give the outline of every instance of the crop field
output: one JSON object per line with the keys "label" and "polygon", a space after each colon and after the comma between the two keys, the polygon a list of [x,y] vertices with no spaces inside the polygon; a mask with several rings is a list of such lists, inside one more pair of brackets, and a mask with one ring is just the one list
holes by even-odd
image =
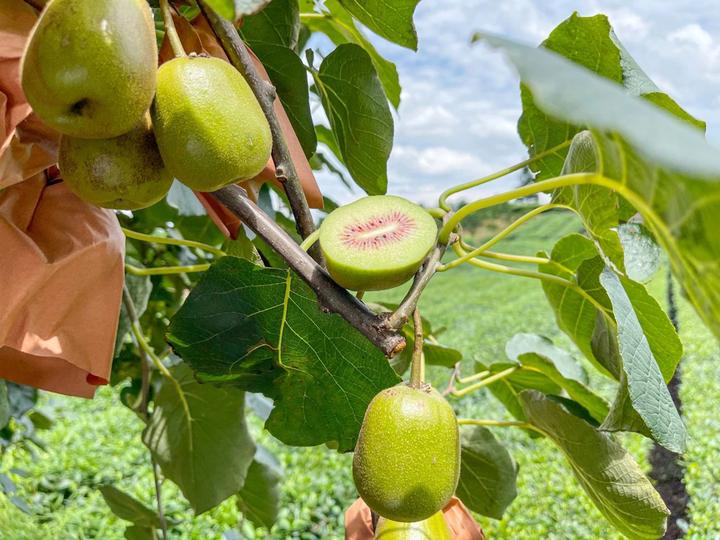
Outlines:
{"label": "crop field", "polygon": [[[152,477],[148,454],[140,442],[141,421],[117,400],[115,392],[104,387],[92,403],[45,394],[42,408],[57,420],[53,428],[39,433],[51,452],[10,450],[0,461],[0,471],[8,474],[18,485],[16,496],[25,501],[31,514],[23,513],[0,494],[0,539],[5,540],[123,538],[123,527],[105,504],[96,486],[110,482],[152,506]],[[324,448],[289,448],[262,432],[262,421],[251,416],[251,427],[258,440],[276,455],[285,469],[280,518],[272,530],[255,529],[247,522],[238,523],[230,500],[207,514],[191,519],[192,512],[170,482],[164,484],[163,494],[167,515],[176,522],[171,531],[171,538],[238,540],[248,538],[342,539],[343,510],[357,497],[351,478],[350,457]],[[434,328],[448,327],[440,336],[441,343],[463,351],[463,374],[471,373],[474,358],[487,362],[504,358],[504,343],[518,331],[544,334],[563,347],[573,350],[570,340],[560,333],[538,282],[465,267],[435,277],[420,305],[423,315],[432,321]],[[478,518],[491,539],[619,539],[586,497],[559,452],[547,440],[534,440],[511,428],[497,428],[494,434],[507,445],[519,466],[518,496],[501,521]],[[685,481],[691,498],[687,538],[703,540],[720,538],[720,461],[720,417],[716,414],[720,397],[720,349],[689,306],[681,298],[679,322],[686,353],[681,365],[683,411],[690,437]],[[499,246],[503,251],[530,255],[540,245],[549,250],[558,237],[581,228],[579,222],[565,214],[555,213],[541,216]],[[506,420],[504,409],[485,389],[461,401],[453,401],[459,416]],[[645,469],[648,443],[636,436],[626,436],[631,450]],[[665,305],[666,274],[663,268],[648,286]],[[432,367],[428,377],[440,390],[446,386],[450,371]],[[399,300],[402,289],[381,295],[369,295],[370,300]],[[610,398],[612,385],[597,375],[592,381]]]}

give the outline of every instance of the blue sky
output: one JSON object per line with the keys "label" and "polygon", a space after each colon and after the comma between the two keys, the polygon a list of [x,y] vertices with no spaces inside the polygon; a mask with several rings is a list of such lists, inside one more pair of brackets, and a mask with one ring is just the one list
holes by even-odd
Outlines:
{"label": "blue sky", "polygon": [[[717,0],[545,0],[422,0],[417,7],[415,18],[419,39],[419,51],[415,53],[372,36],[373,41],[383,55],[397,64],[403,89],[401,106],[396,117],[394,145],[389,164],[389,192],[434,206],[438,194],[448,186],[475,178],[525,159],[526,153],[516,133],[516,124],[520,111],[518,79],[501,55],[481,45],[471,46],[468,38],[479,29],[511,37],[533,45],[539,44],[557,24],[577,10],[581,15],[607,14],[621,41],[656,84],[694,115],[708,122],[708,139],[720,146],[720,6]],[[341,202],[348,202],[363,195],[359,189],[351,194],[334,176],[321,173],[318,177],[324,193]],[[510,178],[475,190],[471,195],[477,197],[503,190],[517,178]]]}

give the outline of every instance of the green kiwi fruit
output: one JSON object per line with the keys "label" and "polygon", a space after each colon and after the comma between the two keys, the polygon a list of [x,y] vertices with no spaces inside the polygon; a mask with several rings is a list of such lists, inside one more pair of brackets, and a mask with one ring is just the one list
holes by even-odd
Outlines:
{"label": "green kiwi fruit", "polygon": [[381,290],[398,286],[412,277],[436,242],[437,226],[433,217],[421,207],[405,199],[395,196],[368,196],[331,212],[319,227],[319,242],[327,264],[328,271],[335,281],[346,289],[357,290]]}
{"label": "green kiwi fruit", "polygon": [[158,151],[148,113],[145,118],[126,134],[110,139],[84,139],[63,135],[60,144],[58,163],[63,179],[70,190],[87,202],[106,208],[133,210],[144,208],[153,204],[163,198],[170,188],[173,179],[171,174],[166,170]]}
{"label": "green kiwi fruit", "polygon": [[150,106],[156,89],[157,51],[154,22],[146,0],[52,0],[45,7],[30,37],[22,59],[21,80],[23,91],[34,112],[47,124],[63,134],[85,138],[112,138],[129,131],[142,117]]}
{"label": "green kiwi fruit", "polygon": [[366,411],[353,458],[353,477],[360,496],[370,508],[383,517],[398,522],[414,522],[426,519],[444,508],[454,494],[458,482],[460,465],[460,446],[458,424],[453,410],[442,396],[428,385],[417,388],[402,384],[383,390],[373,398]]}
{"label": "green kiwi fruit", "polygon": [[158,69],[156,98],[151,109],[154,128],[160,152],[167,167],[175,177],[192,189],[205,192],[216,190],[230,183],[251,178],[261,172],[267,163],[271,153],[272,141],[269,125],[251,89],[241,74],[227,62],[219,59],[200,56],[173,58]]}
{"label": "green kiwi fruit", "polygon": [[393,521],[382,517],[378,520],[377,526],[375,531],[374,540],[453,540],[442,511],[438,511],[429,518],[418,522],[406,523]]}

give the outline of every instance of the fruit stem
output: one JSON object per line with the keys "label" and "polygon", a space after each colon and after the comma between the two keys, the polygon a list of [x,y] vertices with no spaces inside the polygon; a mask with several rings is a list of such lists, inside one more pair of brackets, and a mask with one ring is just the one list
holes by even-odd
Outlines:
{"label": "fruit stem", "polygon": [[137,232],[123,227],[120,227],[126,237],[150,243],[174,245],[184,246],[199,249],[213,254],[220,257],[227,255],[224,251],[220,249],[201,242],[189,240],[155,236]]}
{"label": "fruit stem", "polygon": [[563,204],[548,203],[537,207],[520,217],[492,238],[476,248],[463,243],[463,248],[472,250],[467,255],[454,260],[437,268],[439,272],[445,271],[456,267],[481,254],[489,249],[508,236],[518,228],[536,216],[551,209],[562,208],[572,210],[572,208]]}
{"label": "fruit stem", "polygon": [[173,20],[171,7],[170,6],[168,0],[160,0],[160,5],[162,13],[162,16],[165,27],[165,31],[175,57],[181,57],[186,56],[186,53],[179,37]]}
{"label": "fruit stem", "polygon": [[520,369],[520,366],[513,366],[509,368],[482,379],[478,382],[470,386],[460,390],[455,390],[451,392],[451,395],[455,397],[462,397],[477,390],[500,380],[511,375]]}
{"label": "fruit stem", "polygon": [[412,355],[412,359],[410,379],[410,386],[414,388],[421,388],[424,384],[424,359],[423,350],[424,336],[422,320],[419,309],[416,307],[413,313],[414,339],[414,345]]}
{"label": "fruit stem", "polygon": [[317,229],[304,239],[300,246],[301,249],[306,252],[318,241],[319,237],[319,229]]}
{"label": "fruit stem", "polygon": [[512,166],[505,168],[490,175],[464,183],[450,188],[442,193],[439,198],[439,206],[443,209],[447,211],[451,209],[446,200],[452,195],[465,190],[475,187],[502,177],[525,167],[537,160],[544,158],[563,149],[571,144],[571,139],[554,147],[540,153]]}
{"label": "fruit stem", "polygon": [[203,264],[180,266],[171,266],[152,268],[142,268],[127,264],[125,266],[126,271],[131,274],[140,276],[177,274],[199,272],[207,271],[211,266],[208,262]]}

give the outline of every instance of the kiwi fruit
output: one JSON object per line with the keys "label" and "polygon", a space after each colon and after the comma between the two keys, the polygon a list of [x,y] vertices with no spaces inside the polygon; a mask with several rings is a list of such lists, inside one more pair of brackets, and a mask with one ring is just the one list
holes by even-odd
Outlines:
{"label": "kiwi fruit", "polygon": [[353,458],[353,477],[360,496],[370,508],[383,517],[393,521],[406,522],[423,521],[444,508],[454,494],[458,482],[460,465],[460,442],[457,420],[451,407],[442,396],[428,385],[417,388],[401,384],[385,390],[376,395],[367,407]]}
{"label": "kiwi fruit", "polygon": [[156,89],[157,53],[155,29],[150,8],[145,0],[51,0],[43,10],[24,51],[21,68],[21,80],[24,93],[35,113],[48,125],[63,134],[85,138],[112,138],[127,132],[140,120],[150,106]]}
{"label": "kiwi fruit", "polygon": [[406,523],[393,521],[382,517],[379,519],[375,531],[374,540],[453,540],[442,511],[439,511],[427,519],[417,522]]}
{"label": "kiwi fruit", "polygon": [[319,242],[330,274],[336,282],[345,288],[359,291],[388,289],[402,284],[413,276],[435,243],[437,234],[437,226],[433,217],[421,207],[403,198],[395,196],[369,196],[337,209],[330,213],[319,228]]}
{"label": "kiwi fruit", "polygon": [[252,90],[241,74],[229,63],[220,59],[201,56],[178,57],[160,66],[157,75],[157,92],[151,109],[154,128],[160,152],[167,167],[176,178],[194,190],[205,192],[213,191],[233,182],[250,179],[260,173],[267,164],[272,148],[272,139],[269,125]]}
{"label": "kiwi fruit", "polygon": [[173,179],[171,174],[166,170],[158,150],[150,122],[149,113],[127,133],[110,139],[86,139],[63,135],[60,144],[58,163],[63,179],[69,189],[85,201],[98,206],[113,209],[135,210],[147,207],[161,200],[168,191]]}

